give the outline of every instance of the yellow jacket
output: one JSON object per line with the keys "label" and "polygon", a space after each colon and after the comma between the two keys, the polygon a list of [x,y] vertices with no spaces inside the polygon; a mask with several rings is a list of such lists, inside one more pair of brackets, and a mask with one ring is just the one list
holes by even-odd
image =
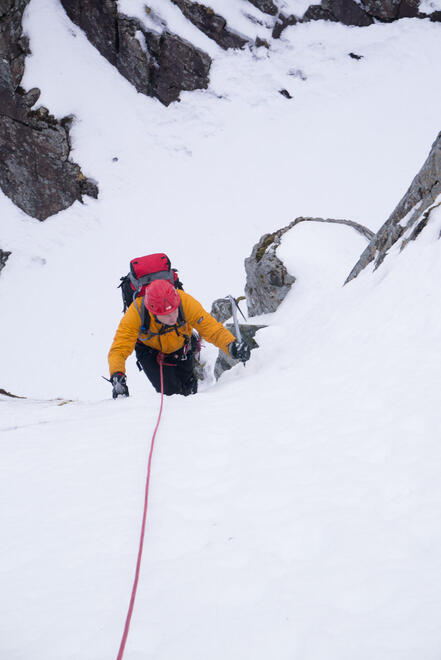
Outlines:
{"label": "yellow jacket", "polygon": [[150,324],[147,332],[140,334],[141,324],[141,307],[144,303],[142,298],[138,298],[130,305],[120,323],[115,335],[108,357],[110,374],[117,372],[125,373],[125,361],[133,351],[138,340],[144,344],[165,354],[174,353],[183,347],[186,340],[191,337],[193,327],[205,339],[228,354],[228,345],[236,339],[224,326],[207,313],[198,301],[184,291],[179,291],[185,320],[185,324],[176,329],[158,336],[149,336],[149,332],[158,333],[164,326],[149,312],[145,310],[146,318],[150,314]]}

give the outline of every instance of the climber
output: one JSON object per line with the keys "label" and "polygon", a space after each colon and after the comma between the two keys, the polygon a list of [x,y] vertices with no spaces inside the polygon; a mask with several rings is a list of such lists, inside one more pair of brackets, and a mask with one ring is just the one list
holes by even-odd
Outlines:
{"label": "climber", "polygon": [[250,349],[246,343],[237,341],[232,333],[205,311],[199,302],[183,290],[178,291],[168,280],[158,279],[147,286],[144,298],[138,296],[128,308],[117,329],[108,357],[114,399],[120,395],[129,396],[125,372],[125,362],[134,349],[138,363],[156,390],[161,391],[159,362],[163,361],[163,387],[165,395],[180,394],[186,396],[197,392],[197,379],[194,373],[194,360],[198,347],[198,340],[193,331],[194,329],[204,339],[221,349],[232,358],[246,362],[250,356]]}

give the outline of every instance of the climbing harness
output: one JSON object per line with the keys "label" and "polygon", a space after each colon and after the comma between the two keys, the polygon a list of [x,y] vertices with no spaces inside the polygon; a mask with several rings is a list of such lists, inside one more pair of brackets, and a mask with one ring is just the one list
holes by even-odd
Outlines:
{"label": "climbing harness", "polygon": [[[161,352],[158,352],[157,357],[157,363],[158,363],[160,367],[161,377],[161,384],[162,382],[162,373],[163,375],[162,368],[164,366],[175,367],[178,365],[164,362],[165,358],[165,354]],[[163,388],[161,386],[161,394]]]}
{"label": "climbing harness", "polygon": [[151,470],[152,459],[155,439],[160,422],[162,413],[164,393],[163,378],[163,365],[165,365],[163,353],[159,353],[157,358],[160,369],[161,397],[160,408],[156,425],[152,438],[148,459],[146,484],[145,491],[144,507],[141,530],[138,554],[134,581],[128,610],[123,634],[117,658],[117,660],[122,660],[127,640],[133,611],[140,572],[145,533]]}

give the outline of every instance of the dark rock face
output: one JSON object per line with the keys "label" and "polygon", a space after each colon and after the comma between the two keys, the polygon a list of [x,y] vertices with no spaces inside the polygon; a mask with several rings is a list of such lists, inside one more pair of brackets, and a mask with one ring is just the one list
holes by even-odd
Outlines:
{"label": "dark rock face", "polygon": [[254,247],[251,256],[245,260],[245,267],[247,278],[245,290],[247,298],[248,311],[249,317],[276,311],[295,282],[295,277],[288,273],[286,268],[276,253],[284,234],[302,222],[317,222],[346,225],[355,230],[369,240],[375,236],[373,232],[364,226],[349,220],[339,219],[329,219],[306,217],[298,217],[287,226],[271,234],[265,234]]}
{"label": "dark rock face", "polygon": [[29,51],[29,46],[27,38],[22,35],[22,16],[25,8],[30,0],[0,0],[0,51],[1,59],[9,65],[12,85],[17,87],[23,75],[25,58]]}
{"label": "dark rock face", "polygon": [[26,92],[19,85],[23,74],[25,56],[29,52],[27,39],[21,36],[21,21],[23,12],[28,0],[0,0],[0,186],[5,194],[28,215],[42,220],[68,207],[76,200],[81,201],[83,193],[96,197],[98,193],[96,185],[84,177],[79,166],[69,160],[70,149],[69,134],[69,118],[58,121],[43,107],[34,112],[30,109],[38,99],[40,93],[37,88]]}
{"label": "dark rock face", "polygon": [[[360,4],[352,0],[322,0],[321,4],[311,5],[305,13],[300,22],[306,22],[314,20],[328,20],[352,26],[357,26],[361,27],[371,25],[375,19],[385,22],[389,22],[407,17],[415,17],[424,18],[428,16],[419,12],[419,0],[361,0]],[[430,18],[433,19],[431,14]]]}
{"label": "dark rock face", "polygon": [[327,20],[336,22],[337,19],[335,18],[329,9],[325,9],[322,5],[312,5],[308,7],[300,22],[306,22],[322,20]]}
{"label": "dark rock face", "polygon": [[322,5],[313,5],[309,7],[302,18],[302,22],[307,22],[315,20],[328,20],[341,23],[345,25],[362,27],[373,24],[373,18],[366,13],[354,0],[323,0]]}
{"label": "dark rock face", "polygon": [[[414,240],[429,222],[431,210],[439,205],[434,203],[441,192],[441,132],[437,137],[425,162],[403,197],[386,222],[374,236],[347,278],[346,283],[353,279],[370,263],[375,261],[375,268],[381,264],[390,248],[403,237],[401,248],[405,247],[409,240]],[[405,218],[405,224],[400,223]]]}
{"label": "dark rock face", "polygon": [[117,58],[119,41],[118,18],[117,5],[115,0],[60,0],[63,6],[70,19],[85,32],[89,40],[108,61],[115,66],[117,65]]}
{"label": "dark rock face", "polygon": [[164,33],[159,37],[152,35],[146,37],[151,56],[155,58],[151,69],[152,77],[153,93],[164,105],[168,105],[172,102],[178,100],[181,91],[192,91],[198,89],[204,89],[208,87],[211,58],[205,53],[175,35],[168,33]]}
{"label": "dark rock face", "polygon": [[12,398],[13,398],[23,399],[27,397],[23,397],[16,395],[15,395],[7,391],[2,388],[0,388],[0,395],[5,396]]}
{"label": "dark rock face", "polygon": [[280,38],[281,34],[287,27],[295,25],[298,22],[296,17],[292,15],[288,16],[282,15],[284,14],[279,14],[279,15],[272,31],[272,38],[276,39]]}
{"label": "dark rock face", "polygon": [[366,13],[354,0],[324,0],[322,6],[330,12],[336,21],[349,26],[359,26],[359,27],[371,25],[373,22],[373,18]]}
{"label": "dark rock face", "polygon": [[[228,356],[227,356],[221,349],[215,364],[214,373],[216,380],[218,380],[222,373],[230,369],[241,362]],[[259,347],[254,338],[257,331],[268,326],[262,325],[240,324],[239,326],[243,340],[247,343],[251,350],[255,349]],[[234,334],[235,332],[234,325],[230,324],[226,324],[226,328]]]}
{"label": "dark rock face", "polygon": [[116,0],[61,0],[63,6],[70,19],[84,31],[89,40],[108,61],[112,64],[134,85],[138,92],[158,98],[165,106],[179,99],[180,92],[207,88],[211,63],[210,56],[177,36],[165,31],[160,36],[149,31],[137,20],[118,13]]}
{"label": "dark rock face", "polygon": [[398,18],[414,17],[418,17],[422,18],[426,16],[421,15],[419,11],[420,0],[402,0],[399,7]]}
{"label": "dark rock face", "polygon": [[210,8],[198,3],[187,0],[171,0],[174,4],[178,6],[186,18],[192,22],[195,26],[224,49],[235,48],[242,48],[248,41],[236,33],[229,31],[226,27],[226,21],[223,17],[216,14]]}
{"label": "dark rock face", "polygon": [[0,248],[0,273],[5,266],[8,259],[11,254],[11,252],[2,250]]}
{"label": "dark rock face", "polygon": [[30,216],[42,220],[72,205],[75,200],[81,201],[83,193],[97,198],[98,192],[96,185],[84,177],[79,166],[69,160],[70,148],[67,120],[56,121],[44,107],[36,111],[29,110],[26,104],[26,98],[14,93],[1,95],[7,99],[6,108],[0,108],[0,185],[5,194],[20,208]]}
{"label": "dark rock face", "polygon": [[271,15],[276,15],[278,12],[278,7],[270,0],[248,0],[250,3],[264,13]]}
{"label": "dark rock face", "polygon": [[383,21],[391,21],[396,20],[399,16],[399,8],[402,0],[362,0],[361,3],[366,12],[373,17]]}

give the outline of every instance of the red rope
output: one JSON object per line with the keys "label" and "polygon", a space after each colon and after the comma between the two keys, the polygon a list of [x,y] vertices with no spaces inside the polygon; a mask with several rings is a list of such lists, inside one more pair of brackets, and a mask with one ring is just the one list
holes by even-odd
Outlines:
{"label": "red rope", "polygon": [[157,423],[153,434],[148,461],[146,486],[145,489],[145,498],[140,540],[138,555],[134,580],[129,607],[126,619],[125,626],[118,654],[117,660],[122,660],[129,631],[131,619],[134,607],[135,600],[140,571],[144,540],[146,523],[149,489],[152,458],[155,438],[160,423],[163,405],[163,354],[162,359],[158,359],[160,369],[161,399],[160,408]]}

